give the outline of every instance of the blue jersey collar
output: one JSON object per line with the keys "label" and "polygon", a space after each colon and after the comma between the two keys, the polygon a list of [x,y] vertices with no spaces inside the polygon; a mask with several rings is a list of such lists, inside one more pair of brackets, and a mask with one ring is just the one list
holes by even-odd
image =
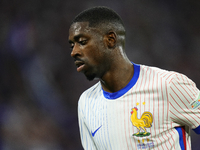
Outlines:
{"label": "blue jersey collar", "polygon": [[133,63],[134,70],[134,74],[132,78],[128,84],[122,89],[116,92],[112,93],[107,92],[102,89],[103,91],[103,93],[104,97],[111,100],[112,99],[116,99],[120,97],[130,90],[136,83],[138,79],[140,71],[140,66],[136,64]]}

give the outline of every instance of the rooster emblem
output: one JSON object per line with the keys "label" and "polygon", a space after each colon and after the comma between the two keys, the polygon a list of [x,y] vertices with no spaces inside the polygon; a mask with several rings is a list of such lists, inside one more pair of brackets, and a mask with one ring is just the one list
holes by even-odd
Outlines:
{"label": "rooster emblem", "polygon": [[[133,107],[135,108],[132,108],[131,115],[130,120],[131,118],[132,125],[136,127],[139,131],[136,133],[132,135],[134,136],[138,136],[142,137],[144,136],[148,136],[151,134],[145,130],[147,129],[145,128],[150,128],[152,126],[153,118],[152,114],[149,112],[144,112],[141,117],[142,118],[138,119],[137,114],[137,109],[138,111],[137,107]],[[140,132],[141,130],[142,128],[144,132]]]}

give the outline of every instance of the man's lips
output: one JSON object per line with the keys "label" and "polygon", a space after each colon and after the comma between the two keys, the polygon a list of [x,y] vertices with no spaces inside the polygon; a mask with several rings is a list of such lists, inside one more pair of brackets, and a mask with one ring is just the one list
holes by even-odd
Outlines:
{"label": "man's lips", "polygon": [[83,61],[77,60],[76,59],[75,64],[77,67],[77,71],[80,72],[81,72],[85,64]]}

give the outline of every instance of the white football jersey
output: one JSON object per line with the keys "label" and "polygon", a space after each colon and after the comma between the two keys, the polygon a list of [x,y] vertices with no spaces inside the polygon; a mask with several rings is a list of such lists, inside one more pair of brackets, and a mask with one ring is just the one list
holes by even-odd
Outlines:
{"label": "white football jersey", "polygon": [[109,93],[103,90],[99,82],[84,92],[79,99],[78,110],[79,124],[82,144],[85,150],[137,150],[135,149],[176,150],[191,150],[190,137],[190,128],[200,134],[200,93],[195,84],[188,78],[184,75],[175,72],[171,72],[154,67],[133,64],[134,68],[134,73],[133,77],[126,87],[115,93]]}

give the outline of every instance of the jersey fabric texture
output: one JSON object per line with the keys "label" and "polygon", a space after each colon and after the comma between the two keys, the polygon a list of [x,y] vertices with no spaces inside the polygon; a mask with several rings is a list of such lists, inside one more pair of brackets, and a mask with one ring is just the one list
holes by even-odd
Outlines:
{"label": "jersey fabric texture", "polygon": [[84,92],[80,97],[78,105],[78,114],[81,139],[82,144],[85,150],[134,150],[138,149],[173,150],[191,150],[190,129],[194,129],[195,132],[200,133],[200,108],[197,106],[200,105],[200,93],[195,84],[188,78],[184,75],[174,72],[163,70],[155,67],[133,64],[134,68],[134,74],[128,85],[119,91],[114,93],[109,93],[103,90],[99,82]]}

